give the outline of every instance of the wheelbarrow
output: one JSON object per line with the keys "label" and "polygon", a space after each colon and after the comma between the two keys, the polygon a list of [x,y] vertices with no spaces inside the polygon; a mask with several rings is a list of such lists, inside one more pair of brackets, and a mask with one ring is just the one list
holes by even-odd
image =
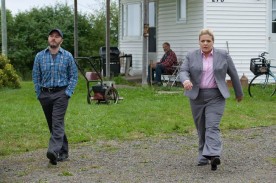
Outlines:
{"label": "wheelbarrow", "polygon": [[[117,90],[115,87],[115,83],[112,81],[103,81],[101,74],[102,66],[101,57],[97,56],[93,56],[95,57],[77,57],[75,58],[75,62],[81,74],[82,74],[86,81],[87,93],[87,102],[89,105],[93,101],[97,101],[98,105],[100,103],[104,103],[108,104],[112,103],[117,104],[119,99],[122,99],[122,97],[120,98]],[[84,71],[88,69],[87,67],[90,67],[90,70],[86,72]]]}

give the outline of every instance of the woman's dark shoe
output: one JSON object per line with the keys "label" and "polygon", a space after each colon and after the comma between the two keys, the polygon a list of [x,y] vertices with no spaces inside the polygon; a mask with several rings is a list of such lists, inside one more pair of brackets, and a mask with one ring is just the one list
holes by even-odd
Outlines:
{"label": "woman's dark shoe", "polygon": [[211,170],[215,171],[216,169],[217,171],[217,165],[220,165],[220,158],[218,157],[211,157]]}

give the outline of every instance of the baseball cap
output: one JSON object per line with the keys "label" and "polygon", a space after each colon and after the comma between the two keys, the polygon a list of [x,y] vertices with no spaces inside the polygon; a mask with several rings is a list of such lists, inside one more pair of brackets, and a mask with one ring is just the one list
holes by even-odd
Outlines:
{"label": "baseball cap", "polygon": [[56,28],[57,29],[53,29],[49,32],[48,36],[49,35],[53,32],[55,31],[59,33],[59,34],[63,39],[63,34],[61,30]]}

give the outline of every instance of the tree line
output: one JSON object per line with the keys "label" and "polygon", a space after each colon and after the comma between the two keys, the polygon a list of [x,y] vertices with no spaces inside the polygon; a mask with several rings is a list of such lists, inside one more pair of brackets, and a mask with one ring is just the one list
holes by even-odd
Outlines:
{"label": "tree line", "polygon": [[[29,11],[21,12],[13,16],[8,9],[6,13],[7,25],[7,37],[8,51],[7,56],[11,63],[19,74],[24,79],[30,79],[30,75],[36,53],[46,48],[48,44],[47,39],[49,31],[54,28],[58,28],[62,30],[64,35],[64,40],[62,46],[74,55],[74,9],[65,4],[58,3],[53,6],[48,6],[41,8],[33,8]],[[78,55],[83,57],[88,56],[98,56],[100,47],[105,46],[105,31],[106,22],[105,7],[103,3],[100,9],[96,11],[91,10],[91,13],[78,13]],[[118,30],[119,10],[117,2],[111,2],[110,11],[111,11],[110,30],[110,44],[113,46],[117,46],[118,42]]]}

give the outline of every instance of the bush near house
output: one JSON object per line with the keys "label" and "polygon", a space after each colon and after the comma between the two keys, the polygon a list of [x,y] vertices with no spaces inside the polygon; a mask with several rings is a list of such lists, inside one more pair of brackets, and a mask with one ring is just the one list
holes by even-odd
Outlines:
{"label": "bush near house", "polygon": [[6,87],[13,88],[20,88],[19,76],[17,74],[15,70],[8,59],[8,58],[2,55],[0,55],[0,88]]}

